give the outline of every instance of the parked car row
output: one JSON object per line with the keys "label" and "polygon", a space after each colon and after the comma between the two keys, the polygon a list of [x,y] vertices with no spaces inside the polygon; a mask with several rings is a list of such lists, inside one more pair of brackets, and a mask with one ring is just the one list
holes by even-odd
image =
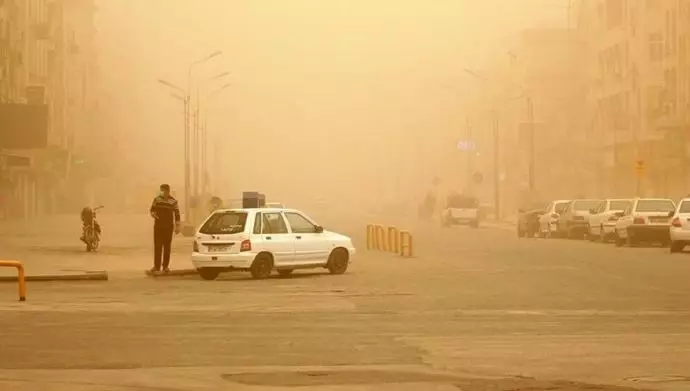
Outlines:
{"label": "parked car row", "polygon": [[690,198],[684,198],[677,203],[668,198],[633,198],[631,199],[606,199],[602,200],[592,199],[556,200],[544,205],[520,210],[517,228],[517,237],[528,237],[586,239],[605,243],[612,242],[619,246],[626,245],[632,247],[642,243],[657,244],[664,246],[670,246],[671,252],[681,252],[690,242]]}

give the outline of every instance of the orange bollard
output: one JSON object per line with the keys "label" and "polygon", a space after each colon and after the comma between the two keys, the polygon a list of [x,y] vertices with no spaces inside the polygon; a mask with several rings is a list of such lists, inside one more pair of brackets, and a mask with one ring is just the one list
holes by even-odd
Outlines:
{"label": "orange bollard", "polygon": [[371,250],[374,249],[375,239],[375,225],[371,224],[368,224],[366,228],[366,246],[367,250]]}
{"label": "orange bollard", "polygon": [[17,269],[18,277],[18,285],[19,301],[26,301],[26,291],[25,270],[22,262],[18,261],[5,260],[0,262],[0,267],[13,267]]}
{"label": "orange bollard", "polygon": [[399,254],[403,257],[413,257],[413,239],[411,233],[408,231],[400,231],[399,239],[400,241],[400,250]]}
{"label": "orange bollard", "polygon": [[400,232],[396,227],[392,226],[388,228],[388,237],[389,251],[392,252],[396,253],[400,253]]}
{"label": "orange bollard", "polygon": [[383,250],[387,247],[385,241],[386,240],[384,227],[381,225],[375,225],[375,243],[374,248],[377,250]]}

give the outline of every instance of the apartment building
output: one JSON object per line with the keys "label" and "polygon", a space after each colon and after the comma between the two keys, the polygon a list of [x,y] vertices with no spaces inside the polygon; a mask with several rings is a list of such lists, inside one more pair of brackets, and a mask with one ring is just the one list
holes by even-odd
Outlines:
{"label": "apartment building", "polygon": [[603,196],[656,195],[677,196],[684,186],[683,162],[674,149],[678,144],[673,137],[679,134],[678,67],[681,55],[678,46],[681,38],[678,21],[680,11],[673,6],[681,3],[676,0],[648,0],[642,1],[608,0],[583,0],[578,3],[577,35],[586,43],[586,56],[588,64],[588,112],[592,125],[590,131],[597,158],[594,173],[597,177],[597,193]]}
{"label": "apartment building", "polygon": [[[5,157],[22,158],[26,164],[11,166],[5,162],[0,169],[3,179],[0,184],[3,212],[0,216],[27,217],[39,214],[56,212],[66,204],[65,200],[74,199],[74,183],[70,183],[73,169],[80,160],[77,154],[80,142],[92,133],[90,121],[97,106],[95,77],[97,73],[95,53],[92,42],[95,32],[93,21],[96,10],[92,0],[4,0],[0,6],[0,72],[8,77],[0,78],[0,103],[34,106],[43,106],[47,108],[47,123],[44,140],[28,149],[0,149]],[[6,132],[18,132],[6,126],[0,130]]]}

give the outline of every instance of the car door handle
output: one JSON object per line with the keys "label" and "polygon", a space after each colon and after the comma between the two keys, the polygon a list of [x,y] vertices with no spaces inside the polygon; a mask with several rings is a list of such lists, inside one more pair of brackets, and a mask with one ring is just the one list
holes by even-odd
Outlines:
{"label": "car door handle", "polygon": [[296,236],[296,239],[300,239],[303,237],[299,236]]}

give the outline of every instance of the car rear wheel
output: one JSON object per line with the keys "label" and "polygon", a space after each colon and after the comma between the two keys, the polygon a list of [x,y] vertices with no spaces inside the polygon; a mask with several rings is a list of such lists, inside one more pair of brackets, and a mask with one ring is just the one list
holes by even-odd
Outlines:
{"label": "car rear wheel", "polygon": [[625,243],[626,242],[625,239],[621,238],[617,232],[616,231],[615,238],[615,245],[618,247],[622,247]]}
{"label": "car rear wheel", "polygon": [[330,254],[327,265],[327,268],[331,274],[338,275],[343,274],[346,272],[349,265],[349,255],[347,251],[343,249],[336,249]]}
{"label": "car rear wheel", "polygon": [[632,235],[630,231],[628,231],[626,237],[626,243],[628,247],[635,247],[638,245],[639,241],[639,240]]}
{"label": "car rear wheel", "polygon": [[670,253],[678,253],[682,252],[685,247],[686,247],[686,243],[685,242],[677,241],[672,241],[670,245]]}
{"label": "car rear wheel", "polygon": [[273,267],[273,260],[269,255],[265,254],[259,254],[255,259],[252,264],[250,268],[250,273],[253,279],[264,279],[269,277],[272,271]]}
{"label": "car rear wheel", "polygon": [[219,276],[220,272],[220,270],[216,268],[202,268],[198,269],[198,271],[202,279],[207,280],[214,280]]}

